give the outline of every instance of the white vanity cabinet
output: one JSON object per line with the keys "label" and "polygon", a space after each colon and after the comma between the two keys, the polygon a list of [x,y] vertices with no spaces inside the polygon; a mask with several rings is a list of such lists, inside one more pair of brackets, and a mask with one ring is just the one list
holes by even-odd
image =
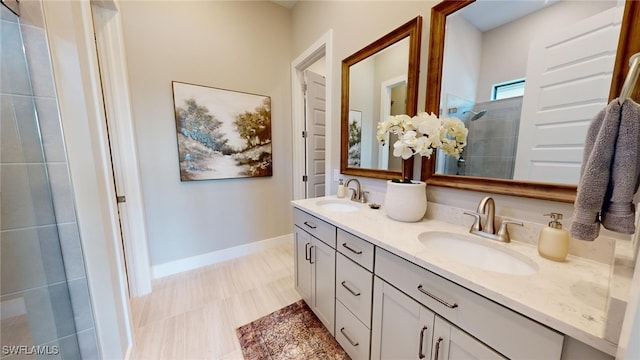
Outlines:
{"label": "white vanity cabinet", "polygon": [[505,358],[481,342],[470,336],[408,296],[376,276],[374,283],[372,339],[371,360],[388,359],[431,359],[435,360],[458,359],[500,360]]}
{"label": "white vanity cabinet", "polygon": [[295,287],[308,305],[333,336],[334,334],[335,308],[335,265],[336,253],[335,248],[336,230],[334,226],[297,209],[294,209],[295,269]]}
{"label": "white vanity cabinet", "polygon": [[[564,339],[563,335],[511,310],[399,257],[380,248],[376,248],[375,274],[407,295],[433,311],[439,316],[506,357],[516,359],[561,359]],[[382,316],[374,309],[373,317]],[[448,348],[450,355],[452,347]]]}

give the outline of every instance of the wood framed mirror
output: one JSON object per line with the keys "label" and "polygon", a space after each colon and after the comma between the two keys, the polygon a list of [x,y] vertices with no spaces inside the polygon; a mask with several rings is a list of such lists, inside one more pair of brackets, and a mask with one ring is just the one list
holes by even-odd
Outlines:
{"label": "wood framed mirror", "polygon": [[405,161],[392,155],[393,151],[388,148],[394,143],[388,140],[384,146],[378,144],[376,137],[377,124],[391,115],[406,114],[412,116],[416,114],[417,108],[422,17],[418,16],[348,57],[342,60],[341,130],[341,153],[340,170],[342,174],[384,179],[412,177],[413,159]]}
{"label": "wood framed mirror", "polygon": [[[422,159],[421,179],[432,185],[491,193],[512,195],[571,203],[575,200],[577,183],[549,182],[543,179],[532,180],[497,178],[483,176],[449,175],[438,173],[436,166],[437,155],[428,160]],[[426,103],[425,111],[439,114],[444,111],[450,113],[460,110],[449,104],[442,104],[443,90],[443,67],[445,55],[445,30],[448,16],[458,13],[476,0],[445,0],[433,7],[431,13]],[[640,16],[640,1],[627,1],[619,10],[622,14],[617,49],[614,48],[615,58],[611,55],[613,67],[610,84],[603,84],[608,92],[608,102],[618,96],[629,68],[629,57],[640,50],[640,27],[636,24]],[[467,119],[477,118],[483,112],[487,113],[485,107],[472,107],[467,108]],[[598,112],[594,111],[582,120],[584,125],[581,131],[586,131],[589,122]],[[579,172],[580,162],[582,158],[581,148],[577,147],[576,157],[580,156],[578,163],[573,165],[575,179],[575,171]],[[640,86],[637,86],[631,97],[637,101],[640,97]],[[574,136],[584,136],[585,132],[574,132]],[[553,0],[549,3],[563,3]],[[592,47],[590,43],[582,48]],[[584,92],[582,88],[574,93]],[[607,98],[605,93],[604,100],[606,106]],[[490,117],[484,114],[486,121]],[[516,145],[519,152],[521,145]],[[526,105],[523,100],[522,109]],[[614,8],[616,2],[612,2]]]}

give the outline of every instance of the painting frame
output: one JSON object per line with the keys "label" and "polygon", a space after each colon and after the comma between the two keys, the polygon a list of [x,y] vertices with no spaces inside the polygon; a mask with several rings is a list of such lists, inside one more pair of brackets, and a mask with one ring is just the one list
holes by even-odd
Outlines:
{"label": "painting frame", "polygon": [[271,120],[271,97],[269,96],[177,81],[172,81],[173,104],[179,167],[181,181],[191,181],[262,177],[273,177],[273,166]]}

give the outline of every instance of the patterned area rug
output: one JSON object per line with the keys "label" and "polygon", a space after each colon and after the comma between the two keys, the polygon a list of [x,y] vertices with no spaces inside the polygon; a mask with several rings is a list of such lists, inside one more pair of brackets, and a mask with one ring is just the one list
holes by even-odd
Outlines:
{"label": "patterned area rug", "polygon": [[241,327],[236,330],[245,359],[255,360],[260,359],[350,359],[346,353],[313,313],[302,299],[297,302]]}

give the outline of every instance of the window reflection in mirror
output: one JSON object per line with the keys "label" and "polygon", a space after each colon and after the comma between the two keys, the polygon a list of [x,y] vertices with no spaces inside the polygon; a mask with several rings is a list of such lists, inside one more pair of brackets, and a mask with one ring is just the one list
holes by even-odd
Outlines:
{"label": "window reflection in mirror", "polygon": [[[446,25],[440,108],[440,114],[461,118],[469,129],[468,144],[460,159],[438,155],[435,173],[442,174],[572,184],[578,183],[584,141],[590,120],[607,104],[624,4],[613,1],[485,1],[479,0],[446,17]],[[523,96],[492,100],[494,85],[515,80],[526,79]]]}

